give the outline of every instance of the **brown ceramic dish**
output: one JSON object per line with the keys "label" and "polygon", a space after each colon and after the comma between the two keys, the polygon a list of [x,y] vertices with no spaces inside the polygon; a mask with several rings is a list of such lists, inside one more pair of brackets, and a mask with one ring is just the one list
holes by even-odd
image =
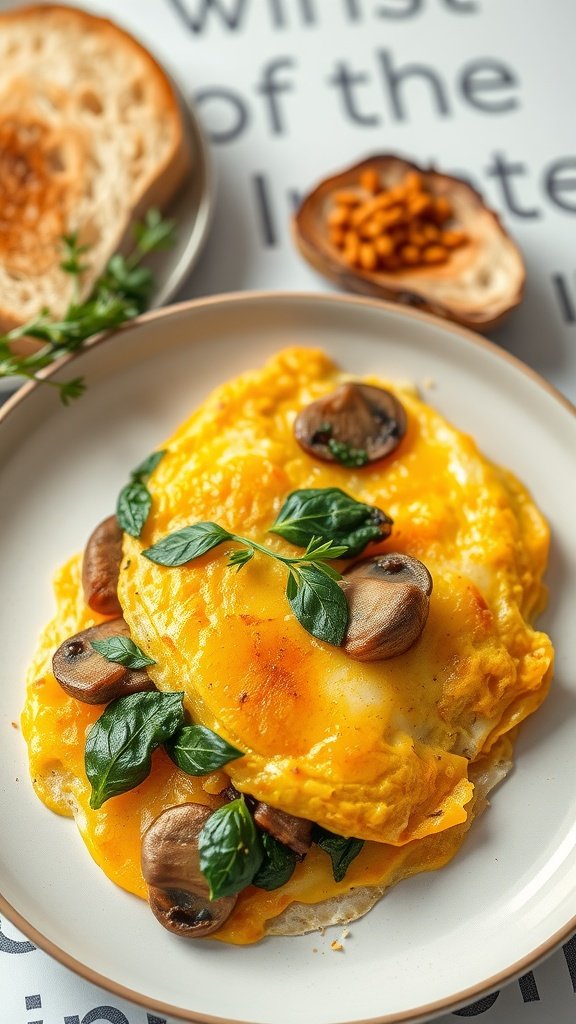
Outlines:
{"label": "brown ceramic dish", "polygon": [[[497,214],[486,206],[480,194],[465,181],[438,172],[431,168],[424,169],[394,155],[378,155],[352,166],[324,180],[304,198],[294,217],[294,237],[300,252],[314,268],[346,290],[419,308],[476,330],[485,331],[492,328],[521,302],[525,280],[525,268],[520,252],[503,227]],[[436,198],[445,197],[451,203],[453,218],[448,227],[463,231],[468,239],[467,243],[451,252],[449,259],[440,265],[406,267],[396,270],[367,270],[347,265],[337,247],[331,242],[327,221],[334,194],[344,190],[358,189],[361,173],[372,168],[378,171],[381,187],[388,189],[400,185],[412,171],[421,174],[425,190]]]}

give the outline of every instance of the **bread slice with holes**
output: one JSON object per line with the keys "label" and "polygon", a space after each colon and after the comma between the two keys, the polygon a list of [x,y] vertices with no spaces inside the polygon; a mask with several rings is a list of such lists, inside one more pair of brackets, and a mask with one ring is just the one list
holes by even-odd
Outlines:
{"label": "bread slice with holes", "polygon": [[78,231],[81,243],[89,245],[88,268],[81,281],[82,298],[88,295],[110,256],[124,244],[131,222],[151,206],[164,207],[190,170],[191,163],[178,102],[168,76],[144,47],[116,24],[74,8],[58,5],[35,5],[0,14],[0,328],[4,330],[26,321],[47,306],[56,316],[63,313],[71,297],[72,281],[61,269],[61,235]]}

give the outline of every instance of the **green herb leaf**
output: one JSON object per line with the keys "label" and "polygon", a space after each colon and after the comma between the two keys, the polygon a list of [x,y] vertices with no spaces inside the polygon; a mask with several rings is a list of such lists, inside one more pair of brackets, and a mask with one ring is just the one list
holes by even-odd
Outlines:
{"label": "green herb leaf", "polygon": [[232,567],[236,566],[238,571],[252,559],[255,553],[253,548],[242,548],[231,551],[228,557],[228,566]]}
{"label": "green herb leaf", "polygon": [[317,638],[339,647],[344,640],[348,619],[348,604],[344,593],[337,583],[316,566],[305,563],[299,563],[298,567],[291,570],[287,585],[286,594],[295,615],[307,631]]}
{"label": "green herb leaf", "polygon": [[353,838],[346,838],[331,832],[319,826],[315,826],[313,833],[313,841],[325,851],[331,857],[333,874],[336,883],[342,881],[350,865],[360,852],[364,844],[364,840]]}
{"label": "green herb leaf", "polygon": [[92,787],[90,806],[94,809],[100,808],[105,801],[135,787],[147,777],[151,768],[151,758],[153,751],[176,731],[183,722],[183,693],[140,692],[116,699],[110,704],[88,733],[85,750],[85,770]]}
{"label": "green herb leaf", "polygon": [[174,246],[176,222],[172,220],[164,220],[158,209],[152,208],[147,212],[144,222],[135,224],[133,231],[139,252],[143,254],[168,248]]}
{"label": "green herb leaf", "polygon": [[367,544],[385,539],[389,534],[393,521],[380,509],[357,501],[339,488],[320,489],[303,489],[292,492],[286,500],[271,530],[297,546],[306,547],[312,539],[330,540],[346,548],[346,557],[355,557],[363,551]]}
{"label": "green herb leaf", "polygon": [[211,899],[232,895],[240,891],[250,884],[260,867],[263,859],[262,844],[251,815],[243,799],[239,798],[221,807],[210,816],[199,835],[198,843],[200,860],[200,868],[209,883]]}
{"label": "green herb leaf", "polygon": [[232,539],[232,535],[226,530],[212,522],[202,522],[183,528],[168,535],[142,553],[151,561],[164,566],[179,566],[203,555],[215,547],[228,540]]}
{"label": "green herb leaf", "polygon": [[131,268],[124,256],[118,253],[113,256],[108,262],[105,274],[100,283],[100,291],[106,289],[119,292],[126,296],[134,299],[138,302],[147,299],[153,284],[153,275],[149,268],[141,266]]}
{"label": "green herb leaf", "polygon": [[133,537],[139,537],[149,514],[152,504],[152,497],[146,485],[139,481],[126,484],[119,494],[116,511],[116,516],[118,523],[123,530]]}
{"label": "green herb leaf", "polygon": [[269,833],[262,831],[260,835],[264,856],[262,864],[252,880],[252,884],[267,891],[272,891],[284,885],[291,877],[295,869],[297,861],[297,856],[291,849],[278,841]]}
{"label": "green herb leaf", "polygon": [[[85,340],[105,330],[112,330],[136,316],[146,308],[153,281],[150,270],[139,265],[144,256],[154,251],[166,248],[174,243],[174,222],[163,220],[158,210],[150,210],[142,223],[135,225],[136,248],[126,257],[119,254],[112,256],[103,274],[96,280],[92,293],[86,301],[79,301],[79,278],[89,267],[89,263],[81,259],[90,247],[78,244],[78,235],[74,233],[62,237],[63,256],[60,267],[73,278],[72,299],[63,317],[56,320],[46,308],[25,323],[0,336],[0,377],[20,376],[38,381],[59,391],[65,405],[84,391],[84,382],[55,380],[38,376],[38,371],[48,366],[66,352],[73,352],[80,348]],[[9,349],[10,343],[23,336],[32,337],[44,343],[41,348],[27,355],[13,355]]]}
{"label": "green herb leaf", "polygon": [[165,450],[160,450],[152,453],[130,473],[130,482],[122,488],[117,502],[116,515],[118,523],[123,530],[134,537],[139,537],[150,512],[152,500],[147,484],[148,479],[165,454]]}
{"label": "green herb leaf", "polygon": [[131,479],[146,482],[154,470],[155,470],[166,453],[166,450],[157,450],[152,453],[137,466],[131,473]]}
{"label": "green herb leaf", "polygon": [[234,747],[207,727],[200,725],[195,724],[182,726],[165,744],[167,752],[176,765],[189,775],[198,776],[203,776],[219,769],[228,763],[243,756],[243,752]]}
{"label": "green herb leaf", "polygon": [[91,641],[91,646],[99,653],[105,657],[108,661],[121,664],[131,669],[138,670],[157,663],[149,657],[128,637],[123,635],[116,635],[103,640],[97,640]]}
{"label": "green herb leaf", "polygon": [[368,463],[369,459],[368,452],[364,449],[359,449],[351,447],[345,443],[338,441],[331,437],[328,441],[328,448],[338,463],[348,468],[353,468],[362,467]]}
{"label": "green herb leaf", "polygon": [[89,269],[88,264],[82,263],[80,257],[89,250],[89,245],[78,245],[78,232],[62,236],[63,259],[60,264],[61,269],[73,276],[77,276]]}

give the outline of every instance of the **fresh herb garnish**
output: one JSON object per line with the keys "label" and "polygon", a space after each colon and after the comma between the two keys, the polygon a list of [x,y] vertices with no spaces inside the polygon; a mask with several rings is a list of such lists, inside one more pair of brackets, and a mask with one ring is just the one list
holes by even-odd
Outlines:
{"label": "fresh herb garnish", "polygon": [[92,787],[90,806],[94,809],[100,808],[105,801],[135,787],[147,777],[151,768],[151,757],[154,750],[174,733],[183,722],[183,693],[140,692],[116,699],[110,704],[88,732],[85,750],[85,768],[87,777]]}
{"label": "fresh herb garnish", "polygon": [[118,663],[130,669],[138,670],[157,663],[149,657],[128,637],[123,635],[117,635],[101,640],[91,640],[91,647],[112,663]]}
{"label": "fresh herb garnish", "polygon": [[203,555],[225,541],[236,539],[230,532],[212,522],[201,522],[184,528],[168,535],[143,552],[148,559],[159,564],[172,567],[184,565],[190,561]]}
{"label": "fresh herb garnish", "polygon": [[328,443],[328,447],[337,462],[347,468],[357,468],[362,467],[369,462],[369,455],[365,449],[351,447],[345,443],[338,441],[334,438],[329,438]]}
{"label": "fresh herb garnish", "polygon": [[116,516],[119,526],[126,532],[134,537],[139,537],[151,509],[152,499],[147,483],[150,476],[165,454],[164,449],[153,453],[134,469],[130,475],[130,482],[122,488],[118,498]]}
{"label": "fresh herb garnish", "polygon": [[[78,350],[85,340],[103,331],[114,329],[143,312],[146,307],[153,283],[152,271],[140,264],[148,254],[174,245],[175,222],[163,219],[158,209],[150,209],[142,222],[134,225],[135,247],[127,257],[117,253],[111,257],[102,275],[96,280],[91,295],[83,302],[79,301],[79,278],[89,268],[84,257],[89,247],[79,244],[77,234],[66,235],[62,240],[63,256],[60,265],[63,271],[74,278],[74,289],[69,306],[61,319],[55,319],[47,308],[24,324],[0,336],[0,377],[20,376],[45,383],[57,389],[64,404],[82,394],[86,386],[82,378],[60,381],[39,377],[37,373],[65,354]],[[28,355],[17,355],[12,351],[11,343],[23,337],[31,337],[44,343],[39,350]]]}
{"label": "fresh herb garnish", "polygon": [[342,881],[351,863],[361,851],[365,840],[354,838],[345,838],[316,825],[313,831],[313,841],[331,857],[333,876],[336,882]]}
{"label": "fresh herb garnish", "polygon": [[260,837],[263,850],[263,862],[252,880],[252,884],[267,891],[272,891],[284,885],[291,877],[295,869],[297,861],[297,856],[291,849],[278,841],[269,833],[262,831]]}
{"label": "fresh herb garnish", "polygon": [[240,568],[258,551],[286,565],[289,570],[286,594],[294,612],[301,623],[313,636],[337,646],[343,642],[348,618],[348,607],[344,593],[336,582],[341,577],[326,561],[344,556],[348,549],[313,537],[303,555],[295,557],[283,556],[249,539],[233,534],[214,523],[202,522],[181,529],[163,538],[142,553],[151,561],[164,566],[181,566],[229,540],[244,546],[230,556],[228,564]]}
{"label": "fresh herb garnish", "polygon": [[205,726],[196,724],[182,726],[165,744],[165,748],[171,758],[180,769],[190,775],[197,776],[203,776],[221,768],[228,763],[243,756],[243,752],[233,746]]}
{"label": "fresh herb garnish", "polygon": [[343,590],[323,571],[315,565],[301,562],[296,570],[292,567],[287,583],[286,594],[293,611],[299,621],[310,634],[338,646],[343,643],[348,621],[348,604]]}
{"label": "fresh herb garnish", "polygon": [[318,537],[346,547],[346,557],[355,557],[363,551],[367,544],[385,539],[390,533],[392,521],[381,509],[359,502],[338,488],[298,489],[289,495],[270,530],[296,545],[304,547],[314,538]]}
{"label": "fresh herb garnish", "polygon": [[208,819],[199,835],[198,844],[201,870],[209,883],[211,900],[235,894],[250,884],[260,868],[264,856],[261,840],[251,815],[242,796],[216,810]]}

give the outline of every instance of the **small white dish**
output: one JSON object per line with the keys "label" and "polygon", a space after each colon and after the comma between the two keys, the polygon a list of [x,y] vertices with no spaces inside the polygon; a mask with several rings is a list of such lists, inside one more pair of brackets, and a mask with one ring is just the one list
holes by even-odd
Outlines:
{"label": "small white dish", "polygon": [[[576,760],[573,753],[576,704],[573,641],[576,612],[576,474],[576,419],[570,406],[530,371],[486,341],[440,320],[396,307],[357,298],[312,295],[244,294],[194,302],[152,313],[112,336],[102,338],[52,372],[60,378],[84,374],[89,388],[80,400],[63,409],[52,388],[30,384],[0,411],[0,530],[3,740],[0,746],[0,910],[38,945],[89,980],[161,1014],[188,1020],[286,1024],[414,1021],[470,1003],[526,969],[576,930]],[[163,440],[215,385],[262,361],[285,345],[322,346],[347,370],[412,380],[447,418],[475,437],[486,454],[524,479],[550,522],[553,540],[548,579],[551,603],[540,624],[551,633],[557,652],[557,671],[549,699],[521,729],[515,770],[494,794],[491,808],[475,823],[462,850],[445,869],[400,883],[368,916],[352,925],[343,953],[329,947],[342,929],[295,938],[272,938],[250,948],[183,942],[160,928],[144,903],[112,885],[92,862],[71,821],[53,815],[36,799],[28,779],[26,751],[20,732],[9,725],[18,721],[24,697],[24,674],[40,629],[54,612],[50,578],[55,568],[82,546],[95,524],[109,513],[131,467]]]}

